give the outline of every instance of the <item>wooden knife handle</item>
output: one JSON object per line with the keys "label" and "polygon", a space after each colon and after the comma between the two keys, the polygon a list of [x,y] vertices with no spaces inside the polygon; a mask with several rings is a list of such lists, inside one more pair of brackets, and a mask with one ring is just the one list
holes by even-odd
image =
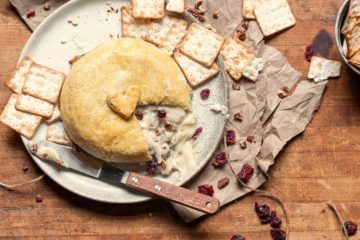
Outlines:
{"label": "wooden knife handle", "polygon": [[139,174],[130,172],[127,179],[125,184],[130,187],[140,190],[177,203],[206,213],[212,214],[218,211],[220,204],[218,199],[202,194],[180,187],[170,184],[164,182],[153,178],[144,176]]}

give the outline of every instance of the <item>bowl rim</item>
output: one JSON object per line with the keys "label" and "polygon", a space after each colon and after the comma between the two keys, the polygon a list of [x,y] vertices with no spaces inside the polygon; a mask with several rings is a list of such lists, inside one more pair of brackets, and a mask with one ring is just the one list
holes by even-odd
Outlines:
{"label": "bowl rim", "polygon": [[350,0],[345,0],[340,9],[337,15],[335,27],[335,38],[337,47],[339,52],[342,59],[346,64],[351,69],[355,72],[360,75],[360,68],[357,67],[350,63],[345,55],[343,50],[342,37],[341,29],[344,21],[347,16],[348,10],[350,4]]}

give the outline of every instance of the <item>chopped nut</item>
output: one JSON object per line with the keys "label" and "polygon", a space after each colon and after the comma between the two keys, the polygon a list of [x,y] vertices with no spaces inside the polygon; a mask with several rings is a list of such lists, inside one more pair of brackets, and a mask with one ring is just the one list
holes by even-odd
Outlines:
{"label": "chopped nut", "polygon": [[222,189],[227,186],[229,182],[229,178],[225,177],[223,178],[221,178],[218,182],[217,184],[219,189]]}
{"label": "chopped nut", "polygon": [[28,171],[28,167],[25,165],[22,166],[22,171],[24,172]]}
{"label": "chopped nut", "polygon": [[245,29],[246,30],[248,30],[249,22],[248,21],[244,21],[243,23],[242,21],[241,27]]}
{"label": "chopped nut", "polygon": [[240,90],[241,89],[241,85],[238,83],[234,82],[232,86],[233,90]]}
{"label": "chopped nut", "polygon": [[242,149],[246,149],[247,145],[247,141],[246,140],[242,140],[241,142],[240,140],[240,146]]}
{"label": "chopped nut", "polygon": [[76,62],[83,56],[85,55],[83,53],[82,55],[78,55],[74,56],[70,61],[69,59],[69,64],[72,65]]}
{"label": "chopped nut", "polygon": [[194,8],[202,15],[204,15],[206,11],[206,10],[201,7],[203,3],[203,0],[197,0],[194,5]]}
{"label": "chopped nut", "polygon": [[236,31],[235,36],[242,41],[244,41],[246,38],[246,29],[242,27],[241,27],[237,30]]}
{"label": "chopped nut", "polygon": [[158,136],[162,135],[161,134],[160,130],[158,129],[155,130],[155,135]]}
{"label": "chopped nut", "polygon": [[205,20],[205,18],[201,15],[200,15],[197,17],[200,22],[204,22]]}
{"label": "chopped nut", "polygon": [[167,130],[172,129],[172,124],[169,122],[167,120],[164,126],[166,130],[167,129],[169,129]]}
{"label": "chopped nut", "polygon": [[51,10],[51,7],[49,3],[47,2],[46,1],[43,7],[44,10],[47,11]]}
{"label": "chopped nut", "polygon": [[199,10],[199,9],[201,6],[203,2],[203,0],[197,0],[194,5],[194,8],[198,10]]}
{"label": "chopped nut", "polygon": [[289,88],[286,86],[283,87],[279,90],[278,95],[281,99],[283,99],[287,97],[289,92]]}
{"label": "chopped nut", "polygon": [[241,113],[239,112],[237,113],[235,113],[234,116],[234,120],[237,121],[242,122],[243,121],[243,117]]}
{"label": "chopped nut", "polygon": [[215,30],[210,24],[205,24],[204,27],[211,31],[216,32],[216,28]]}
{"label": "chopped nut", "polygon": [[162,161],[160,164],[160,166],[164,169],[166,169],[167,166],[165,161]]}
{"label": "chopped nut", "polygon": [[218,19],[219,15],[219,11],[215,11],[212,16],[213,16],[214,19]]}

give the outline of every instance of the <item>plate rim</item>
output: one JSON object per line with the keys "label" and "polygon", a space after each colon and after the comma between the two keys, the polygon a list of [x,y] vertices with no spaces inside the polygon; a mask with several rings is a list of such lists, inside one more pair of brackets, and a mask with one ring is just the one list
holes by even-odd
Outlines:
{"label": "plate rim", "polygon": [[[137,200],[129,202],[119,202],[111,200],[99,199],[93,196],[87,195],[85,193],[77,191],[68,186],[57,179],[52,177],[47,171],[39,162],[42,162],[42,160],[32,154],[28,148],[26,143],[31,140],[21,135],[20,136],[25,148],[28,153],[33,160],[36,164],[43,172],[47,176],[53,181],[60,186],[70,192],[77,195],[87,199],[99,202],[115,204],[135,204],[149,201],[154,199],[157,197],[151,196]],[[67,8],[82,1],[89,2],[86,0],[73,0],[67,2],[61,6],[49,15],[45,20],[41,22],[33,32],[27,41],[22,50],[19,56],[18,64],[24,56],[26,51],[28,52],[32,43],[37,37],[40,33],[41,28],[58,15],[62,11]],[[219,146],[223,139],[223,135],[226,127],[227,117],[224,113],[223,118],[221,122],[220,130],[219,130],[216,143],[214,148],[210,150],[206,156],[207,161],[202,161],[197,165],[197,169],[184,181],[173,185],[180,186],[184,186],[200,174],[201,172],[209,162]],[[218,55],[216,62],[219,66],[221,70],[220,71],[221,77],[224,82],[224,98],[227,106],[229,101],[228,97],[229,93],[228,92],[229,87],[228,84],[228,78],[221,55]],[[190,14],[186,12],[183,15],[186,21],[190,19],[190,23],[194,22],[202,24]],[[122,0],[128,2],[128,0]],[[76,172],[75,172],[77,174],[81,174]]]}

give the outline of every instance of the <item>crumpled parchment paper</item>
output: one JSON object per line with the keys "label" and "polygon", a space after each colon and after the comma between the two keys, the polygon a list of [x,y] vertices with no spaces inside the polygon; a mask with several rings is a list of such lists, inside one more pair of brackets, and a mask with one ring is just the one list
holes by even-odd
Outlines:
{"label": "crumpled parchment paper", "polygon": [[[257,82],[245,80],[240,80],[241,88],[238,92],[232,89],[233,82],[229,76],[229,119],[227,123],[227,129],[236,131],[237,144],[228,147],[228,154],[232,165],[237,173],[246,162],[257,170],[248,185],[253,188],[258,188],[267,180],[263,173],[267,172],[270,166],[274,164],[277,155],[290,140],[304,130],[311,120],[320,105],[321,98],[327,82],[314,83],[308,80],[300,81],[292,95],[284,99],[278,97],[279,90],[285,86],[292,89],[302,75],[291,67],[284,56],[276,49],[265,44],[261,31],[256,21],[251,21],[247,33],[246,43],[249,47],[253,48],[257,55],[265,60],[266,64]],[[222,206],[227,204],[247,194],[250,190],[240,187],[227,164],[221,169],[215,169],[210,162],[193,180],[184,187],[197,191],[197,186],[201,184],[213,184],[215,191],[214,196],[220,200]],[[205,24],[210,23],[218,33],[225,37],[230,36],[242,22],[242,0],[206,0],[203,6],[207,11]],[[28,26],[34,30],[44,18],[67,0],[52,0],[48,1],[51,6],[51,11],[43,11],[44,0],[9,0],[15,7]],[[190,222],[204,215],[204,213],[181,206],[177,204],[172,204],[185,222]],[[249,135],[255,136],[255,143],[248,143],[247,149],[242,149],[238,143]],[[230,184],[221,190],[217,189],[217,181],[224,177],[230,177]],[[244,118],[242,122],[233,121],[233,115],[240,111]],[[36,16],[29,19],[25,18],[28,10],[36,10]],[[211,16],[215,11],[219,11],[219,18],[215,19]],[[217,153],[225,151],[224,145],[218,147]],[[186,6],[192,6],[195,0],[186,1]]]}

